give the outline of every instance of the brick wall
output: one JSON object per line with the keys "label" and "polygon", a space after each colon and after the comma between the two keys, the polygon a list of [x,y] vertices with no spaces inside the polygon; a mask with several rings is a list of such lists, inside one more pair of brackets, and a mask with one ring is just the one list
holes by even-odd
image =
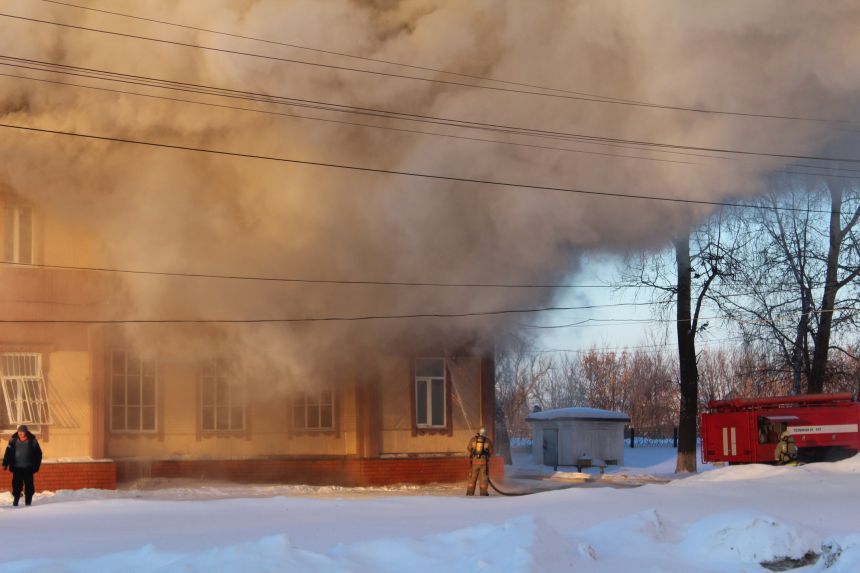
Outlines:
{"label": "brick wall", "polygon": [[[410,457],[406,458],[314,458],[296,458],[229,460],[190,460],[139,462],[118,462],[118,472],[121,480],[139,477],[212,479],[251,483],[287,483],[317,485],[378,486],[406,483],[420,484],[465,482],[468,474],[468,459],[461,457]],[[490,462],[491,477],[501,479],[504,474],[503,458],[495,457]]]}
{"label": "brick wall", "polygon": [[[116,465],[110,461],[74,462],[55,462],[47,461],[41,465],[40,471],[34,477],[34,481],[37,492],[46,491],[54,491],[64,489],[82,489],[87,488],[110,489],[116,489],[117,479]],[[12,474],[7,474],[10,480]]]}
{"label": "brick wall", "polygon": [[[89,462],[44,462],[34,479],[37,492],[85,488],[116,489],[118,481],[127,481],[141,477],[212,479],[251,483],[284,483],[318,485],[364,486],[380,486],[404,483],[418,484],[466,482],[469,461],[462,457],[411,457],[403,458],[258,459],[246,460],[199,460],[136,462],[93,461]],[[504,478],[503,458],[493,457],[490,464],[491,476],[495,479]],[[10,481],[12,474],[6,474]]]}

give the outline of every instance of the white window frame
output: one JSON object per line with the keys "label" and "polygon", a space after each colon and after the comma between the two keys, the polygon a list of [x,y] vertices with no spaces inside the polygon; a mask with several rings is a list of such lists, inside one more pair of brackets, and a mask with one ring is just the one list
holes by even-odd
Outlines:
{"label": "white window frame", "polygon": [[[144,360],[131,350],[119,348],[110,350],[109,366],[110,402],[110,433],[119,433],[152,434],[157,433],[159,426],[159,389],[157,361],[153,360]],[[130,360],[137,360],[140,366],[137,376],[138,388],[137,404],[129,403],[129,382],[134,379],[128,368]],[[144,386],[146,378],[151,378],[153,400],[152,404],[144,404]],[[153,428],[144,428],[144,408],[153,408]],[[139,410],[137,427],[129,427],[128,420],[128,412],[133,409]],[[119,403],[115,394],[115,389],[118,378],[122,380],[123,388],[123,401]],[[122,408],[124,416],[124,423],[122,427],[116,427],[115,408]],[[114,371],[116,357],[121,354],[123,358],[123,372],[119,373]],[[147,367],[151,375],[146,375]]]}
{"label": "white window frame", "polygon": [[[12,203],[5,205],[4,220],[4,249],[3,256],[5,261],[10,263],[31,264],[35,263],[35,219],[32,207],[25,205]],[[22,217],[26,213],[29,219],[29,233],[25,234],[22,228]],[[25,242],[29,245],[29,259],[22,256],[22,248]]]}
{"label": "white window frame", "polygon": [[[413,365],[414,371],[414,380],[415,418],[414,423],[417,428],[441,429],[447,427],[447,386],[449,382],[447,378],[447,363],[445,358],[424,357],[416,358]],[[442,403],[442,422],[438,424],[433,424],[433,383],[441,381]],[[442,371],[442,376],[420,376],[418,370],[418,362],[423,361],[435,361],[441,361]],[[424,412],[424,424],[419,421],[422,413],[420,408],[421,384],[425,385],[423,393],[426,412]]]}
{"label": "white window frame", "polygon": [[[294,396],[291,406],[292,429],[296,431],[319,432],[328,432],[336,430],[336,404],[335,393],[332,387],[325,387],[314,390],[299,392]],[[323,425],[323,410],[327,406],[330,410],[330,425]],[[312,420],[312,410],[316,406],[316,419]],[[328,394],[328,400],[324,399],[324,394]]]}
{"label": "white window frame", "polygon": [[[222,361],[215,359],[204,364],[201,370],[200,379],[200,397],[199,412],[201,433],[227,433],[244,432],[247,427],[247,401],[245,387],[234,383],[230,383]],[[241,408],[241,425],[234,420],[234,412],[236,408]],[[212,427],[206,427],[206,410],[211,410]],[[219,427],[219,423],[226,416],[226,427]],[[211,402],[206,399],[207,394],[212,398]],[[211,385],[211,390],[207,392],[207,386]]]}
{"label": "white window frame", "polygon": [[42,368],[42,353],[24,352],[6,352],[0,354],[0,380],[9,426],[16,426],[22,424],[37,426],[47,425],[51,423],[50,411],[46,384]]}

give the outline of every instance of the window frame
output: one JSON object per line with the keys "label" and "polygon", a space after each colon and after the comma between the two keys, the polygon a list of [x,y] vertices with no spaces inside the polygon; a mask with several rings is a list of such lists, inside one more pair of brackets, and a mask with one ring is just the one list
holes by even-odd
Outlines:
{"label": "window frame", "polygon": [[[223,435],[227,434],[244,435],[249,430],[248,411],[248,398],[247,389],[244,384],[238,386],[226,380],[227,394],[227,406],[218,405],[218,379],[227,378],[224,360],[213,359],[206,362],[201,366],[199,376],[198,409],[199,429],[202,435]],[[206,390],[207,379],[211,379],[215,385],[212,390],[214,404],[208,405],[203,402]],[[219,408],[226,408],[228,415],[228,428],[218,428],[218,414]],[[241,427],[232,427],[233,408],[242,408],[242,422]],[[213,412],[212,419],[214,427],[210,428],[205,427],[205,422],[204,408],[212,407]],[[239,404],[233,404],[234,397],[238,397]],[[214,375],[207,375],[207,369],[211,369]]]}
{"label": "window frame", "polygon": [[[3,235],[3,261],[16,264],[30,265],[36,263],[36,218],[35,211],[31,205],[13,202],[8,202],[4,204]],[[29,233],[25,234],[29,247],[29,260],[23,260],[21,250],[23,244],[24,232],[22,228],[22,216],[25,212],[29,217]]]}
{"label": "window frame", "polygon": [[[49,398],[47,381],[44,372],[44,358],[42,352],[24,351],[6,351],[0,353],[0,391],[3,395],[4,406],[8,423],[7,427],[16,427],[23,424],[39,429],[52,425],[52,411]],[[19,374],[7,375],[4,368],[7,357],[35,358],[34,375],[23,375]],[[13,419],[12,413],[12,400],[9,395],[9,382],[17,387],[15,402],[20,404],[14,409],[18,410],[19,418]],[[30,420],[20,416],[26,402],[32,415],[34,408],[39,412],[38,419],[34,418]],[[35,382],[34,394],[38,393],[41,397],[29,398],[21,394],[26,394],[26,381]]]}
{"label": "window frame", "polygon": [[[316,434],[327,434],[338,433],[338,400],[333,386],[327,385],[314,390],[318,401],[314,404],[309,400],[311,393],[307,391],[296,391],[291,398],[289,403],[290,413],[290,433],[295,434],[307,433]],[[308,405],[317,405],[319,426],[308,426],[308,409]],[[322,427],[322,408],[329,405],[331,413],[331,425]],[[298,426],[296,413],[299,408],[303,411],[304,425]],[[328,392],[330,399],[327,403],[321,399],[324,392]]]}
{"label": "window frame", "polygon": [[[451,408],[452,400],[452,382],[449,369],[449,361],[446,357],[430,356],[414,357],[411,362],[411,369],[410,392],[412,436],[442,434],[453,435],[452,414]],[[434,411],[432,404],[433,393],[432,388],[432,381],[441,379],[437,376],[418,376],[417,362],[427,360],[437,360],[442,362],[442,405],[443,423],[435,425],[431,423]],[[419,410],[418,404],[419,394],[419,382],[426,383],[425,395],[426,423],[419,424],[418,420]]]}
{"label": "window frame", "polygon": [[[159,434],[160,422],[160,390],[158,361],[154,359],[144,360],[135,352],[126,348],[113,348],[108,351],[108,382],[109,386],[108,399],[109,408],[108,417],[108,426],[110,434],[155,435]],[[144,367],[145,363],[149,363],[152,371],[153,399],[151,406],[153,410],[153,427],[149,429],[143,429],[143,409],[151,405],[143,403],[144,381],[146,377]],[[138,360],[140,364],[139,374],[140,402],[136,405],[128,403],[128,389],[129,377],[128,364],[130,356]],[[124,353],[123,381],[124,389],[124,404],[115,404],[114,399],[115,384],[114,357],[116,353]],[[140,409],[138,429],[128,427],[128,411],[130,407]],[[120,406],[124,407],[125,423],[123,428],[116,428],[114,424],[114,409]]]}

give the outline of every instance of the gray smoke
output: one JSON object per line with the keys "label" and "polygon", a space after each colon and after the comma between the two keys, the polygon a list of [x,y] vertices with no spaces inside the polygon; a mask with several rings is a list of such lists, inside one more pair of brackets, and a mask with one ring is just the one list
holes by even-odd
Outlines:
{"label": "gray smoke", "polygon": [[[44,255],[46,263],[196,272],[337,279],[448,282],[553,283],[576,271],[582,252],[653,245],[709,213],[705,207],[423,180],[3,131],[0,141],[2,186],[33,203],[77,242]],[[127,0],[104,6],[117,11],[376,58],[643,101],[736,111],[838,118],[850,117],[860,98],[859,34],[860,8],[856,2],[560,2],[407,0],[403,1],[155,1],[144,4]],[[296,109],[300,114],[509,141],[695,163],[691,164],[589,155],[360,128],[111,94],[0,77],[0,119],[9,123],[315,161],[550,186],[714,200],[755,194],[769,173],[788,164],[777,159],[721,159],[477,132]],[[698,146],[804,153],[850,153],[857,134],[825,123],[795,122],[649,109],[496,92],[301,66],[3,19],[0,54],[344,104],[548,130]],[[466,312],[539,306],[553,301],[553,289],[459,289],[285,284],[125,276],[111,278],[111,305],[77,311],[89,318],[272,318]],[[127,332],[141,344],[186,353],[241,348],[244,362],[296,378],[340,362],[353,364],[383,350],[456,352],[490,347],[497,334],[512,325],[509,317],[284,325],[232,325],[198,329],[149,327]],[[30,0],[12,0],[3,9],[10,13],[207,45],[327,63],[462,81],[454,77],[144,23]]]}

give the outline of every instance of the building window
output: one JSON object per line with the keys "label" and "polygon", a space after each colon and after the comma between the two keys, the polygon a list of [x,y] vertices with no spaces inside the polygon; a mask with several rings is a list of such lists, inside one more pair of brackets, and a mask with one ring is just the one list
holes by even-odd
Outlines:
{"label": "building window", "polygon": [[121,432],[152,432],[156,431],[157,417],[156,399],[157,389],[155,360],[142,360],[130,350],[111,350],[110,369],[111,391],[111,430]]}
{"label": "building window", "polygon": [[445,359],[415,359],[415,366],[415,423],[418,428],[430,428],[445,427],[447,422],[446,417],[447,406],[446,401]]}
{"label": "building window", "polygon": [[230,381],[221,361],[213,360],[204,365],[201,380],[201,427],[203,431],[241,431],[245,429],[246,413],[246,404],[244,388]]}
{"label": "building window", "polygon": [[334,430],[334,396],[331,388],[311,391],[298,393],[293,399],[292,410],[292,418],[293,428],[299,430]]}
{"label": "building window", "polygon": [[42,358],[40,353],[1,353],[0,358],[0,380],[4,399],[5,411],[5,420],[8,425],[17,425],[21,424],[42,425],[50,423],[46,387],[42,370]]}
{"label": "building window", "polygon": [[34,263],[33,216],[31,207],[13,204],[6,204],[5,209],[4,232],[4,262],[30,264]]}

